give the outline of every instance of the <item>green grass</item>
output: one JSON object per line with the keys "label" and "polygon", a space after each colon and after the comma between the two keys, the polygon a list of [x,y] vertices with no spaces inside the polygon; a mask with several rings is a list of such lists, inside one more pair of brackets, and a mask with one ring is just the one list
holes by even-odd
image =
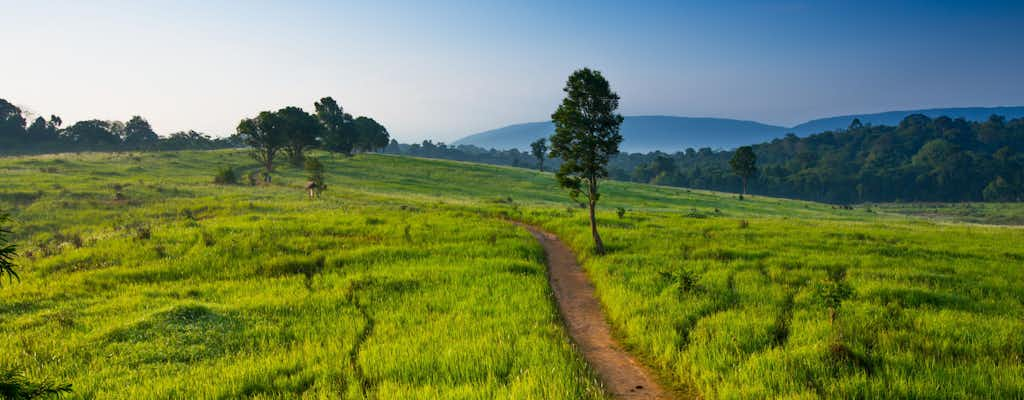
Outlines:
{"label": "green grass", "polygon": [[[1,158],[0,207],[14,209],[23,281],[0,288],[0,351],[34,376],[71,381],[77,397],[260,397],[507,398],[596,398],[604,396],[559,326],[544,275],[542,250],[530,236],[500,219],[519,218],[556,232],[579,253],[619,338],[672,385],[700,392],[705,398],[919,398],[1011,398],[1024,396],[1024,229],[928,221],[882,205],[843,210],[822,204],[758,197],[740,201],[730,194],[611,182],[604,184],[599,219],[609,255],[593,256],[585,213],[556,188],[552,176],[522,169],[379,155],[324,159],[329,187],[321,202],[304,200],[302,172],[285,168],[270,187],[211,185],[218,167],[256,168],[243,151],[134,154],[98,154]],[[842,269],[855,294],[841,306],[834,327],[813,289],[832,269]],[[679,281],[680,270],[696,279],[692,288]],[[622,220],[614,214],[617,206],[628,210]],[[125,199],[112,200],[118,184]]]}
{"label": "green grass", "polygon": [[[15,207],[22,268],[22,281],[0,288],[0,353],[35,376],[56,378],[73,384],[75,398],[269,398],[301,396],[315,398],[600,398],[603,394],[560,327],[545,279],[542,250],[525,231],[469,212],[442,208],[433,204],[367,195],[330,194],[323,201],[311,202],[295,187],[302,177],[290,170],[272,187],[214,186],[208,173],[223,158],[246,163],[241,154],[207,153],[161,154],[140,156],[100,155],[0,159],[5,176],[4,207]],[[114,200],[114,185],[121,185],[124,200]]]}
{"label": "green grass", "polygon": [[981,224],[1004,225],[1024,225],[1024,203],[884,203],[875,206],[878,210],[891,213],[907,215],[942,222],[965,222]]}

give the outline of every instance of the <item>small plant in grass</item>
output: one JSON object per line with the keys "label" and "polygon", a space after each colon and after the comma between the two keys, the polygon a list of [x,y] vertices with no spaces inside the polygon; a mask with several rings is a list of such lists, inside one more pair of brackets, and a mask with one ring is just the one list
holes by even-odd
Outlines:
{"label": "small plant in grass", "polygon": [[849,298],[853,295],[853,290],[845,281],[846,269],[841,267],[830,267],[828,273],[828,277],[824,280],[815,286],[815,294],[819,301],[828,309],[830,325],[834,326],[835,320],[843,301]]}
{"label": "small plant in grass", "polygon": [[321,162],[316,158],[309,157],[311,158],[306,158],[304,164],[305,170],[308,174],[308,179],[305,188],[308,192],[310,199],[315,199],[319,198],[322,192],[328,187],[324,182],[324,176],[323,174],[324,168]]}
{"label": "small plant in grass", "polygon": [[739,229],[745,229],[749,227],[749,221],[748,221],[744,219],[742,220],[740,220],[738,224]]}
{"label": "small plant in grass", "polygon": [[214,184],[229,185],[237,184],[238,180],[238,177],[235,171],[231,166],[220,168],[214,178]]}
{"label": "small plant in grass", "polygon": [[680,295],[686,294],[698,290],[699,288],[697,284],[698,277],[697,273],[690,269],[685,268],[681,268],[674,272],[668,272],[662,271],[658,273],[665,279],[676,284]]}
{"label": "small plant in grass", "polygon": [[124,188],[127,186],[119,183],[116,183],[110,186],[114,192],[113,201],[122,201],[126,200],[126,196],[123,193]]}
{"label": "small plant in grass", "polygon": [[620,220],[624,218],[626,213],[626,209],[622,207],[618,207],[616,210],[616,214]]}

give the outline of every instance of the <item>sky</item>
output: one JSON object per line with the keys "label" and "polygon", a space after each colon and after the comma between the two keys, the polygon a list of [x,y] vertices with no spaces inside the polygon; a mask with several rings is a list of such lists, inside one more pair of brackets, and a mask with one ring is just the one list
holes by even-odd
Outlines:
{"label": "sky", "polygon": [[293,104],[311,112],[316,99],[332,95],[350,114],[370,116],[385,125],[399,142],[427,140],[449,142],[472,133],[516,123],[547,120],[563,96],[561,90],[569,73],[584,66],[601,70],[621,97],[620,110],[624,115],[670,115],[735,118],[789,126],[815,118],[846,114],[935,107],[1024,105],[1024,1],[597,1],[196,1],[92,1],[0,0],[0,97],[38,115],[59,114],[66,123],[86,119],[125,120],[136,114],[147,118],[159,134],[192,129],[216,136],[230,135],[240,119]]}

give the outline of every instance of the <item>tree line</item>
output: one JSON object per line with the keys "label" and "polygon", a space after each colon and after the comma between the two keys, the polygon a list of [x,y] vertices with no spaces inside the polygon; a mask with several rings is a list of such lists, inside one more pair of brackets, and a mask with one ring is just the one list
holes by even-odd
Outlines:
{"label": "tree line", "polygon": [[[607,164],[610,179],[663,185],[775,196],[844,204],[868,202],[921,201],[951,202],[968,201],[1024,201],[1024,119],[1007,120],[1000,116],[993,116],[982,123],[944,117],[932,118],[922,115],[910,115],[897,126],[872,126],[855,121],[846,129],[824,132],[801,138],[791,134],[769,142],[729,151],[691,148],[675,153],[622,153],[612,156]],[[544,158],[543,165],[533,154],[516,149],[502,151],[465,145],[453,146],[425,141],[411,145],[392,143],[384,150],[391,153],[532,168],[542,165],[548,170],[558,170],[562,161],[556,158]],[[744,153],[732,166],[738,150]]]}
{"label": "tree line", "polygon": [[243,145],[238,137],[216,138],[193,130],[176,132],[163,137],[157,134],[146,119],[140,116],[134,116],[127,121],[108,121],[95,119],[80,121],[65,127],[60,116],[52,115],[48,118],[38,116],[33,119],[30,114],[4,99],[0,99],[0,154],[20,154],[87,151],[143,151],[164,150],[213,149],[237,147]]}

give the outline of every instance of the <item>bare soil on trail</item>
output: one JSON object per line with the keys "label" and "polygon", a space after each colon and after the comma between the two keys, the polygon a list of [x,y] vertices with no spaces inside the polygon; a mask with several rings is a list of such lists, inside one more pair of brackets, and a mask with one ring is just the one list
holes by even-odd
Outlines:
{"label": "bare soil on trail", "polygon": [[575,254],[554,235],[534,226],[516,223],[530,232],[543,246],[547,255],[550,285],[556,298],[559,310],[571,337],[582,352],[586,360],[597,373],[608,391],[618,399],[672,399],[672,395],[661,387],[647,369],[633,357],[613,338],[601,305],[595,296],[594,286],[578,264]]}

